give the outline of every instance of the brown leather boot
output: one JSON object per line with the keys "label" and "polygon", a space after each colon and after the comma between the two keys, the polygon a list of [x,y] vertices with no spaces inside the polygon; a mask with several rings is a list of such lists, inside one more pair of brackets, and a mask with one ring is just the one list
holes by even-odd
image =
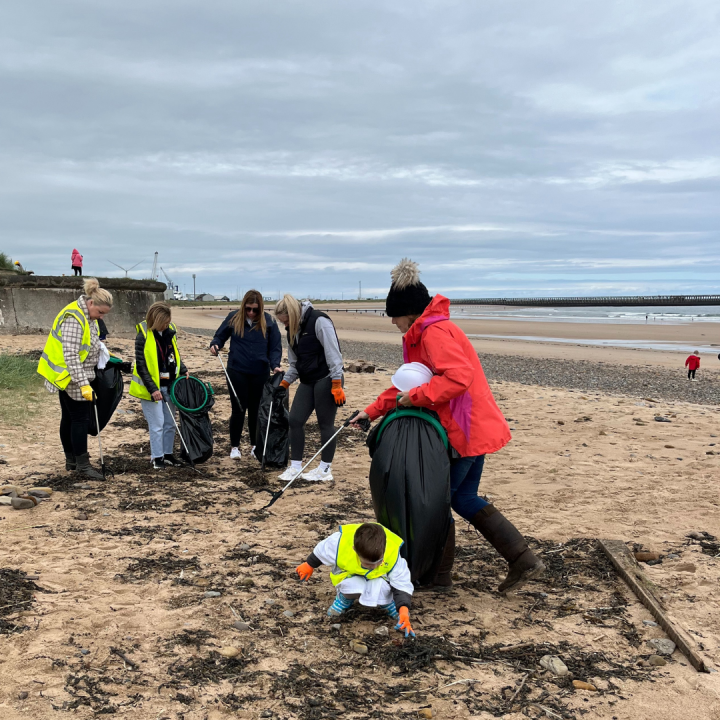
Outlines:
{"label": "brown leather boot", "polygon": [[416,586],[415,591],[419,592],[432,591],[441,593],[450,591],[453,587],[452,576],[452,569],[454,564],[455,550],[455,523],[451,522],[441,560],[435,575],[431,583]]}
{"label": "brown leather boot", "polygon": [[502,593],[517,590],[527,582],[540,576],[545,568],[544,563],[529,548],[524,538],[511,522],[490,503],[477,513],[470,522],[509,564],[509,571],[505,579],[498,587],[498,591]]}

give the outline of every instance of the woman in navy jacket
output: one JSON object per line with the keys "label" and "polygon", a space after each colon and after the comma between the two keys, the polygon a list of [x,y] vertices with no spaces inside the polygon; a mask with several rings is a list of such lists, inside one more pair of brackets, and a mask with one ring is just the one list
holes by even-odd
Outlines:
{"label": "woman in navy jacket", "polygon": [[282,355],[281,335],[277,325],[269,314],[265,313],[262,295],[257,290],[250,290],[244,295],[240,310],[231,312],[216,332],[210,346],[211,353],[216,356],[227,340],[231,338],[228,360],[228,374],[242,406],[240,408],[231,389],[229,388],[232,410],[230,421],[231,459],[241,459],[239,444],[247,408],[250,443],[255,448],[258,410],[264,385],[270,376],[270,371],[279,372]]}

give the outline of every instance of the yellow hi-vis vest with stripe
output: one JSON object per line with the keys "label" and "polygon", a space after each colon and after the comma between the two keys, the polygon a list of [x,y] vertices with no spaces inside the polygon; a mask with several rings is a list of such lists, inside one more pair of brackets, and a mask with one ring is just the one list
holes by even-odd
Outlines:
{"label": "yellow hi-vis vest with stripe", "polygon": [[62,338],[62,325],[67,318],[74,317],[81,324],[83,332],[79,354],[79,359],[81,363],[85,361],[91,348],[91,335],[90,322],[76,300],[64,307],[56,317],[54,321],[38,364],[37,372],[43,377],[60,390],[65,390],[71,382],[71,377],[68,371],[63,351]]}
{"label": "yellow hi-vis vest with stripe", "polygon": [[[157,346],[153,332],[148,332],[146,320],[136,326],[137,333],[142,333],[145,339],[144,352],[144,356],[149,373],[153,381],[159,390],[160,386],[160,375]],[[137,362],[134,363],[133,370],[133,374],[129,390],[129,394],[140,399],[148,400],[152,400],[151,395],[137,371]],[[181,365],[180,356],[176,340],[176,334],[172,339],[172,344],[175,356],[176,366],[176,377],[171,379],[173,382],[179,374]],[[170,322],[169,328],[177,333],[176,326]]]}
{"label": "yellow hi-vis vest with stripe", "polygon": [[385,550],[382,564],[376,568],[372,569],[363,568],[354,547],[354,536],[361,524],[352,524],[339,527],[341,535],[336,558],[335,566],[340,572],[330,574],[331,581],[335,587],[346,578],[355,575],[364,576],[368,581],[388,575],[396,565],[400,555],[400,550],[404,542],[400,537],[383,527],[386,539]]}

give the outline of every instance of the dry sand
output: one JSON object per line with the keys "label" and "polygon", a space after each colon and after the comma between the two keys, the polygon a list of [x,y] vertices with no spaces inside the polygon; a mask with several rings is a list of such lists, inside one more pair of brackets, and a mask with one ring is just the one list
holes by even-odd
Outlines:
{"label": "dry sand", "polygon": [[[463,522],[459,522],[456,589],[448,596],[416,594],[412,615],[418,641],[397,647],[391,623],[372,611],[354,612],[334,631],[324,616],[333,596],[326,569],[316,573],[307,586],[296,583],[292,569],[339,523],[373,519],[367,485],[369,462],[361,434],[347,433],[338,448],[332,484],[297,487],[265,514],[259,510],[268,497],[249,486],[261,481],[246,445],[241,463],[229,461],[227,431],[229,403],[216,360],[206,354],[207,339],[181,333],[181,348],[192,371],[211,380],[219,392],[215,410],[216,456],[203,466],[204,478],[185,470],[152,475],[147,471],[147,432],[137,401],[124,396],[119,413],[102,437],[117,476],[86,491],[67,486],[78,480],[65,473],[57,433],[59,414],[56,397],[43,397],[43,410],[26,426],[0,427],[0,482],[66,486],[32,511],[17,512],[0,505],[1,566],[39,575],[34,603],[1,619],[27,629],[0,637],[0,719],[90,718],[109,711],[132,720],[250,718],[392,717],[413,718],[430,705],[437,718],[586,718],[634,720],[720,719],[720,674],[697,674],[677,650],[664,668],[641,669],[635,661],[652,653],[645,641],[665,635],[642,621],[652,619],[592,547],[595,537],[616,538],[679,557],[645,569],[675,618],[686,628],[711,666],[720,666],[719,560],[685,537],[690,530],[720,535],[719,455],[720,415],[716,407],[578,392],[504,382],[492,384],[496,397],[513,428],[513,442],[487,460],[482,488],[534,543],[551,567],[547,577],[504,599],[494,591],[503,569],[493,551]],[[546,653],[561,655],[577,679],[595,682],[601,692],[579,691],[541,675],[537,660]],[[389,372],[347,376],[348,409],[363,406],[388,384]],[[39,350],[45,338],[0,337],[2,351]],[[222,646],[237,646],[243,654],[231,661],[216,654]],[[367,644],[370,653],[361,656],[349,648],[354,638]],[[116,339],[111,345],[129,357],[132,342]],[[238,616],[253,629],[241,632],[232,627]],[[129,667],[110,648],[116,648],[138,666]],[[191,327],[211,319],[196,311]],[[381,625],[390,629],[390,638],[373,633]],[[207,590],[221,591],[219,598],[204,599]],[[655,415],[669,416],[671,423],[653,422]],[[501,652],[497,646],[522,646]]]}

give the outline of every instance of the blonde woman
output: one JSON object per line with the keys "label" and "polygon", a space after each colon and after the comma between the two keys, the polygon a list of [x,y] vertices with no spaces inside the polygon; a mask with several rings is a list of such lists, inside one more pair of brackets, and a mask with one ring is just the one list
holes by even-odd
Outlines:
{"label": "blonde woman", "polygon": [[165,302],[155,302],[148,310],[145,321],[136,326],[137,334],[135,344],[136,359],[129,394],[141,400],[141,406],[149,427],[152,467],[156,470],[164,470],[166,465],[179,466],[184,464],[173,455],[176,428],[174,416],[176,409],[170,397],[169,388],[180,375],[190,376],[181,358],[177,343],[177,330],[171,319],[171,307]]}
{"label": "blonde woman", "polygon": [[103,476],[90,465],[87,449],[87,436],[92,411],[93,391],[90,383],[94,380],[101,349],[97,322],[111,310],[114,301],[111,293],[101,288],[96,278],[87,278],[84,282],[84,294],[61,310],[54,321],[39,362],[37,372],[46,379],[45,385],[49,392],[58,393],[61,408],[60,437],[66,459],[66,470],[76,470],[92,480],[104,480]]}
{"label": "blonde woman", "polygon": [[238,397],[240,405],[230,387],[231,413],[230,424],[231,458],[239,460],[242,456],[239,448],[246,410],[248,415],[249,440],[254,449],[256,444],[258,411],[264,386],[269,377],[271,368],[275,373],[279,372],[282,355],[282,344],[280,332],[275,322],[265,310],[262,296],[257,290],[249,290],[243,297],[241,308],[229,314],[218,329],[210,345],[210,352],[216,356],[230,338],[230,345],[227,368],[229,378]]}
{"label": "blonde woman", "polygon": [[[287,293],[275,306],[275,316],[287,329],[289,369],[281,385],[285,392],[294,381],[299,378],[300,384],[295,394],[289,418],[289,430],[291,457],[291,466],[280,476],[281,480],[288,481],[297,477],[302,467],[305,439],[304,427],[314,409],[316,414],[323,444],[329,440],[335,432],[334,424],[338,406],[344,406],[346,399],[343,387],[343,360],[337,335],[331,319],[324,313],[313,308],[309,300],[301,302]],[[331,467],[335,451],[334,442],[322,451],[320,465],[312,471],[303,474],[303,479],[315,481],[328,481],[333,479]]]}

